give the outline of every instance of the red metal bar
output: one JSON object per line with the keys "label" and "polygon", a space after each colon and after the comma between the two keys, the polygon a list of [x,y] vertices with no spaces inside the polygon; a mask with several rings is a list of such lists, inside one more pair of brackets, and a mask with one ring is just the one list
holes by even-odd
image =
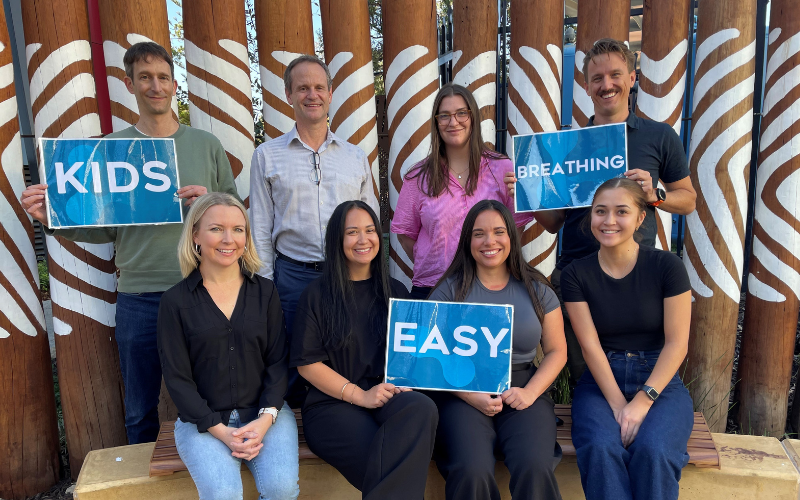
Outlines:
{"label": "red metal bar", "polygon": [[106,73],[106,67],[103,49],[103,42],[100,19],[98,0],[87,0],[90,36],[90,41],[92,53],[92,61],[100,120],[102,134],[106,135],[112,132],[111,108]]}

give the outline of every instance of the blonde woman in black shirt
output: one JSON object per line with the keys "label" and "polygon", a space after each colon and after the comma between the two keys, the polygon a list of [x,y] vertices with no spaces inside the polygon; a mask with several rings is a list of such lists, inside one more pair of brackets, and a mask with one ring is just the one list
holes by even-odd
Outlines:
{"label": "blonde woman in black shirt", "polygon": [[311,451],[335,467],[367,500],[398,500],[419,499],[423,497],[438,419],[435,405],[427,396],[383,382],[384,374],[389,296],[405,298],[408,292],[402,284],[388,276],[379,219],[371,208],[363,201],[347,201],[335,209],[328,224],[325,240],[326,261],[322,276],[310,284],[302,294],[294,320],[292,336],[291,363],[312,386],[303,406],[304,435]]}
{"label": "blonde woman in black shirt", "polygon": [[633,180],[618,178],[606,182],[597,189],[589,215],[592,234],[600,243],[599,251],[571,263],[562,274],[562,295],[588,367],[575,388],[572,410],[572,437],[586,500],[615,499],[669,500],[678,498],[681,470],[688,461],[686,446],[693,427],[692,399],[677,373],[687,353],[691,310],[690,282],[682,261],[675,254],[638,244],[633,235],[645,218],[646,198],[640,185]]}
{"label": "blonde woman in black shirt", "polygon": [[288,351],[280,302],[273,282],[256,274],[261,264],[255,251],[245,207],[232,196],[224,193],[211,193],[198,198],[188,213],[178,250],[180,266],[185,279],[166,292],[161,299],[158,321],[158,347],[166,386],[179,411],[174,433],[177,450],[197,486],[200,499],[242,499],[243,492],[240,469],[242,459],[252,473],[261,499],[295,499],[298,495],[298,441],[295,417],[283,400],[287,385]]}

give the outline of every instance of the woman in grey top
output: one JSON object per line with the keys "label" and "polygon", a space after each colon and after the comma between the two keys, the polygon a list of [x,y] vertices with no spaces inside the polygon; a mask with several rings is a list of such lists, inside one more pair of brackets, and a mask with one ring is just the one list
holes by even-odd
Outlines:
{"label": "woman in grey top", "polygon": [[[464,392],[434,392],[430,394],[439,408],[439,423],[434,457],[445,480],[447,500],[464,499],[496,500],[501,497],[494,477],[495,453],[500,452],[511,474],[510,488],[513,500],[561,499],[554,473],[562,453],[556,441],[556,421],[553,402],[546,392],[566,363],[566,344],[559,302],[547,279],[524,260],[511,212],[501,203],[489,199],[478,203],[469,211],[463,225],[457,251],[453,261],[431,294],[430,300],[514,305],[512,388],[499,395]],[[538,368],[532,364],[540,340],[544,357]]]}

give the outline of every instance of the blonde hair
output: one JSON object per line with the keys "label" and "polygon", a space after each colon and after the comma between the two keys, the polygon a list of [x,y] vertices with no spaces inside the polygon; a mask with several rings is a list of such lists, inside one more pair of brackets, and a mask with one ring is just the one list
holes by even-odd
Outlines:
{"label": "blonde hair", "polygon": [[243,204],[232,195],[222,192],[212,192],[199,197],[193,203],[185,219],[182,233],[178,245],[178,259],[183,277],[188,277],[200,264],[200,255],[195,246],[193,238],[198,228],[199,221],[209,208],[219,205],[239,208],[244,217],[246,241],[245,249],[240,261],[242,271],[252,276],[261,268],[262,262],[257,254],[252,236],[249,217]]}

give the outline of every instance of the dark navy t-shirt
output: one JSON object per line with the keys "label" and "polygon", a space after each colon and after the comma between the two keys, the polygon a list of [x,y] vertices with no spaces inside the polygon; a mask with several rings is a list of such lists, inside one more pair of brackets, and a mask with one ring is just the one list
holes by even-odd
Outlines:
{"label": "dark navy t-shirt", "polygon": [[[688,177],[690,173],[685,153],[679,137],[669,125],[641,118],[631,112],[627,118],[628,154],[628,170],[641,169],[649,172],[653,180],[653,187],[656,188],[659,178],[665,183],[672,183]],[[588,223],[583,223],[591,208],[567,209],[562,235],[562,253],[556,268],[562,270],[572,261],[586,256],[598,250],[599,245],[592,234]],[[656,208],[648,206],[645,219],[638,232],[642,235],[641,245],[654,246],[657,233]],[[592,116],[588,126],[594,125]]]}
{"label": "dark navy t-shirt", "polygon": [[629,274],[620,279],[615,279],[604,272],[600,266],[597,251],[586,257],[574,260],[563,272],[561,279],[561,291],[564,302],[587,302],[603,350],[639,350],[646,351],[662,349],[665,341],[663,299],[683,294],[691,288],[687,272],[681,259],[670,252],[641,245],[637,261]]}

